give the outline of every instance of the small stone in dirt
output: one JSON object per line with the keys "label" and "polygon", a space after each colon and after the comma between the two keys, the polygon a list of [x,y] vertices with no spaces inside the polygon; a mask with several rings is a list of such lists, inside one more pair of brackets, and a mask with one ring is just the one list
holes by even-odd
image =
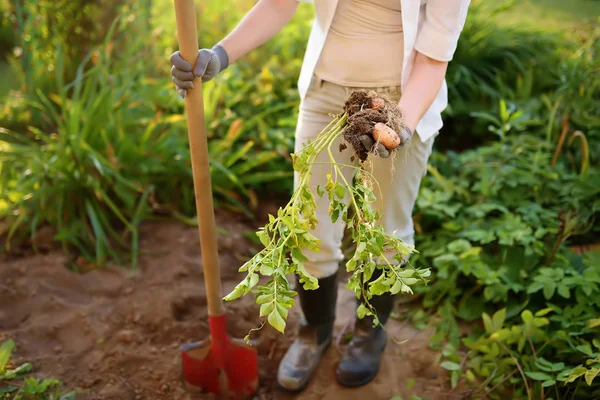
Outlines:
{"label": "small stone in dirt", "polygon": [[63,352],[61,351],[63,350],[62,346],[58,345],[54,347],[54,351],[57,353]]}
{"label": "small stone in dirt", "polygon": [[153,346],[154,347],[151,347],[150,351],[152,354],[156,354],[158,351],[158,349],[157,348]]}
{"label": "small stone in dirt", "polygon": [[160,391],[163,393],[168,392],[170,388],[168,384],[164,383],[163,383],[160,388]]}
{"label": "small stone in dirt", "polygon": [[137,323],[138,322],[140,321],[141,317],[140,313],[139,312],[135,312],[133,315],[133,322]]}
{"label": "small stone in dirt", "polygon": [[124,294],[127,295],[131,294],[133,292],[133,288],[132,287],[128,287],[124,289]]}
{"label": "small stone in dirt", "polygon": [[90,388],[96,384],[101,382],[101,379],[96,377],[97,378],[87,378],[82,381],[81,381],[80,385],[83,389],[87,389]]}
{"label": "small stone in dirt", "polygon": [[125,392],[124,388],[119,385],[112,384],[108,383],[100,392],[100,396],[105,399],[122,399]]}
{"label": "small stone in dirt", "polygon": [[117,337],[120,342],[130,344],[128,343],[132,343],[135,339],[135,334],[133,331],[129,330],[122,330],[117,333]]}

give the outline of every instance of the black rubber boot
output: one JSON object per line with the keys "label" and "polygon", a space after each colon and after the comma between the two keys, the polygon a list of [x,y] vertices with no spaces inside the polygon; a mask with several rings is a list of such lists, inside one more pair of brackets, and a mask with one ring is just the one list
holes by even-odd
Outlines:
{"label": "black rubber boot", "polygon": [[306,387],[324,353],[330,345],[335,317],[335,311],[337,296],[337,272],[336,274],[319,280],[319,288],[315,290],[304,290],[301,283],[297,281],[297,290],[303,315],[303,317],[299,322],[297,337],[284,356],[280,363],[277,375],[277,381],[280,387],[288,391],[299,392]]}
{"label": "black rubber boot", "polygon": [[[381,355],[387,344],[387,340],[386,333],[382,327],[387,321],[393,309],[395,296],[388,293],[380,296],[374,296],[368,301],[375,309],[379,322],[378,326],[373,328],[373,316],[367,316],[362,319],[356,319],[353,336],[350,342],[347,346],[338,365],[336,373],[338,382],[342,385],[350,387],[356,387],[364,385],[368,383],[375,378],[379,371]],[[372,280],[376,279],[379,274],[374,274]]]}

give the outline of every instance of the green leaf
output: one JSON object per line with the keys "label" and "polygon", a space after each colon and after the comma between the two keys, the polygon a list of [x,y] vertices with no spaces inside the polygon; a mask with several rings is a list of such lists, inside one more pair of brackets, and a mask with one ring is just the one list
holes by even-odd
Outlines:
{"label": "green leaf", "polygon": [[264,276],[270,276],[273,274],[274,270],[273,266],[265,263],[260,266],[260,273]]}
{"label": "green leaf", "polygon": [[579,367],[574,368],[568,376],[565,382],[566,383],[571,383],[573,382],[580,377],[587,373],[587,369],[586,368],[582,366],[577,366]]}
{"label": "green leaf", "polygon": [[389,292],[393,295],[394,295],[400,292],[401,289],[403,284],[401,280],[397,279],[390,289]]}
{"label": "green leaf", "polygon": [[336,182],[334,191],[337,198],[341,200],[345,197],[346,191],[344,187],[344,186],[339,183],[337,183]]}
{"label": "green leaf", "polygon": [[20,375],[24,374],[31,371],[33,367],[32,364],[27,362],[14,369],[10,370],[3,374],[5,375],[0,374],[0,380],[8,380],[16,378],[20,378]]}
{"label": "green leaf", "polygon": [[486,332],[490,333],[494,333],[493,324],[491,319],[487,313],[483,313],[482,317],[484,325]]}
{"label": "green leaf", "polygon": [[499,330],[503,328],[502,327],[505,321],[506,315],[506,308],[503,308],[495,313],[492,319],[492,323],[494,331],[494,332]]}
{"label": "green leaf", "polygon": [[555,380],[551,379],[549,380],[547,380],[542,383],[542,387],[548,387],[553,385],[557,382]]}
{"label": "green leaf", "polygon": [[256,304],[261,305],[266,303],[272,301],[273,297],[271,294],[262,294],[258,296],[257,295],[256,301],[255,299]]}
{"label": "green leaf", "polygon": [[370,315],[372,314],[370,310],[363,304],[360,304],[358,308],[357,309],[357,315],[359,319],[361,319],[368,315]]}
{"label": "green leaf", "polygon": [[357,246],[356,251],[357,254],[363,253],[365,250],[367,245],[366,243],[361,241]]}
{"label": "green leaf", "polygon": [[536,317],[541,317],[547,314],[552,311],[552,308],[544,308],[544,309],[537,311],[535,314]]}
{"label": "green leaf", "polygon": [[282,333],[284,333],[285,328],[286,324],[284,320],[281,316],[277,310],[274,310],[269,314],[268,319],[269,324],[275,328],[277,330]]}
{"label": "green leaf", "polygon": [[295,262],[302,263],[307,262],[308,260],[304,255],[301,250],[300,248],[294,247],[291,252],[293,258]]}
{"label": "green leaf", "polygon": [[554,282],[548,281],[550,282],[546,282],[543,289],[543,294],[546,300],[549,300],[553,295],[556,289],[556,285]]}
{"label": "green leaf", "polygon": [[254,273],[252,273],[249,277],[249,286],[247,287],[251,288],[255,286],[258,282],[259,281],[259,277],[258,274]]}
{"label": "green leaf", "polygon": [[276,309],[279,314],[284,320],[287,319],[288,315],[288,309],[284,307],[284,306],[280,304],[276,304]]}
{"label": "green leaf", "polygon": [[413,276],[415,272],[415,270],[413,269],[402,269],[401,271],[396,274],[401,278],[409,278]]}
{"label": "green leaf", "polygon": [[524,310],[521,314],[522,320],[527,324],[531,324],[533,320],[533,315],[531,311],[529,310]]}
{"label": "green leaf", "polygon": [[593,381],[600,372],[600,368],[590,368],[585,374],[585,380],[588,385],[591,386]]}
{"label": "green leaf", "polygon": [[244,295],[246,289],[246,285],[242,282],[237,285],[232,292],[231,292],[222,299],[225,301],[231,301],[239,298],[243,295]]}
{"label": "green leaf", "polygon": [[593,355],[592,349],[589,343],[585,343],[585,344],[577,346],[576,349],[580,351],[590,357],[594,356]]}
{"label": "green leaf", "polygon": [[267,232],[263,230],[256,232],[256,235],[259,239],[262,245],[266,247],[267,247],[270,241],[270,239]]}
{"label": "green leaf", "polygon": [[468,241],[464,239],[458,239],[454,241],[450,243],[449,243],[447,247],[450,252],[456,254],[463,253],[468,250],[472,247],[469,241]]}
{"label": "green leaf", "polygon": [[273,301],[270,302],[261,304],[259,316],[260,315],[261,317],[269,315],[275,308],[275,302]]}
{"label": "green leaf", "polygon": [[460,364],[450,361],[444,361],[440,364],[442,368],[443,368],[450,371],[456,371],[461,369]]}
{"label": "green leaf", "polygon": [[588,327],[591,329],[595,328],[599,326],[600,326],[600,318],[596,318],[588,321]]}
{"label": "green leaf", "polygon": [[322,186],[321,185],[317,185],[316,190],[319,197],[322,197],[324,193],[324,190]]}
{"label": "green leaf", "polygon": [[553,378],[549,375],[541,372],[534,372],[528,371],[524,373],[532,379],[538,381],[543,381],[550,380]]}
{"label": "green leaf", "polygon": [[459,377],[460,377],[460,371],[458,370],[454,370],[451,374],[451,387],[454,388],[457,386]]}
{"label": "green leaf", "polygon": [[557,289],[558,294],[564,298],[570,298],[570,293],[569,289],[566,285],[562,284],[559,284],[558,287],[558,291]]}
{"label": "green leaf", "polygon": [[1,375],[4,371],[6,366],[11,356],[12,352],[15,347],[15,344],[13,340],[10,339],[6,341],[0,346],[0,373]]}

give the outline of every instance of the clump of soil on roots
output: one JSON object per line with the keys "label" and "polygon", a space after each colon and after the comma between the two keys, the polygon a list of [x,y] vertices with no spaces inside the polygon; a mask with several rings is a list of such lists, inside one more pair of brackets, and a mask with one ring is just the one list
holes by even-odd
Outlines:
{"label": "clump of soil on roots", "polygon": [[[382,123],[393,130],[396,135],[404,128],[402,120],[403,116],[400,109],[397,104],[384,94],[380,94],[374,91],[359,90],[353,92],[346,101],[344,108],[347,118],[347,125],[344,130],[343,135],[344,139],[351,144],[359,158],[363,161],[367,158],[368,153],[359,138],[364,135],[368,135],[374,142],[378,142],[373,136],[373,129],[377,123]],[[388,148],[392,152],[395,148]]]}

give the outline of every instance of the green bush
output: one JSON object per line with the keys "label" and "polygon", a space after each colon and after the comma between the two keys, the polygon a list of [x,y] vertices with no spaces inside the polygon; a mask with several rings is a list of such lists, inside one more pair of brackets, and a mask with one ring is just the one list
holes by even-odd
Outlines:
{"label": "green bush", "polygon": [[[141,51],[151,38],[139,37],[137,41],[130,41],[127,52],[115,53],[111,31],[104,44],[90,53],[79,66],[74,81],[67,83],[62,82],[65,54],[59,49],[53,61],[57,72],[52,85],[10,100],[10,104],[29,114],[23,123],[12,121],[18,130],[4,129],[0,132],[1,159],[0,176],[0,218],[8,218],[7,249],[33,235],[44,224],[56,229],[56,238],[66,250],[101,265],[109,261],[123,262],[129,254],[134,265],[137,258],[138,224],[152,214],[175,216],[189,223],[195,213],[183,102],[177,96],[167,74],[153,79],[154,65],[146,61],[146,53]],[[290,161],[285,157],[292,146],[293,111],[297,103],[291,84],[275,85],[272,69],[289,73],[279,57],[273,57],[257,72],[249,68],[233,67],[218,81],[205,85],[204,93],[211,159],[211,175],[218,206],[235,209],[252,216],[258,204],[257,192],[273,181],[285,179],[286,185],[279,185],[279,192],[290,187],[292,171],[285,170]],[[248,79],[227,79],[244,73]],[[127,29],[117,20],[112,28]],[[6,116],[20,115],[9,107]]]}
{"label": "green bush", "polygon": [[[564,395],[577,389],[578,398],[596,398],[599,385],[597,381],[590,387],[586,383],[564,386],[570,372],[597,356],[600,350],[595,321],[600,313],[600,253],[577,255],[568,249],[573,238],[595,230],[593,222],[600,214],[600,171],[593,169],[582,175],[560,162],[552,169],[551,163],[554,147],[544,140],[528,134],[509,131],[494,144],[461,153],[434,154],[430,174],[425,180],[417,205],[421,235],[417,237],[418,256],[415,262],[419,267],[431,267],[435,272],[430,285],[421,289],[424,308],[438,311],[441,320],[431,344],[438,349],[446,340],[449,346],[444,349],[454,386],[461,377],[478,383],[478,396],[487,393],[500,398],[510,386],[513,398],[525,398],[530,390],[538,397],[540,391],[551,390]],[[460,335],[457,320],[475,323],[468,334]],[[539,382],[537,378],[548,376],[543,360],[562,365],[553,367],[549,378]],[[520,374],[520,369],[526,371],[527,379]]]}

